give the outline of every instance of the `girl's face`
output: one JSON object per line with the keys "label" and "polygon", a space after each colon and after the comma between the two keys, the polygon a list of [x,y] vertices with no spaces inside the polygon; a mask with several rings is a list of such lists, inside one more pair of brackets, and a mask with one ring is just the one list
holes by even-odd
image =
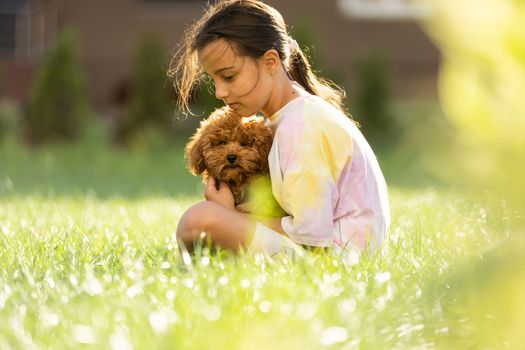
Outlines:
{"label": "girl's face", "polygon": [[265,66],[262,59],[254,59],[250,57],[238,55],[233,49],[233,45],[223,39],[218,39],[210,43],[198,52],[199,60],[203,67],[207,75],[213,79],[215,87],[215,96],[236,111],[240,116],[247,117],[253,115],[262,110],[264,111],[271,97],[273,89],[273,80],[271,74]]}

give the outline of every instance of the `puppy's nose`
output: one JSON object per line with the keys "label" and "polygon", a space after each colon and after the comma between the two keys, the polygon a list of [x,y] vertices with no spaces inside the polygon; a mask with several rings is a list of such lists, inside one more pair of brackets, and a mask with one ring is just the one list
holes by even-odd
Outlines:
{"label": "puppy's nose", "polygon": [[235,163],[235,162],[237,158],[237,156],[233,154],[229,154],[228,156],[227,154],[227,159],[231,164]]}

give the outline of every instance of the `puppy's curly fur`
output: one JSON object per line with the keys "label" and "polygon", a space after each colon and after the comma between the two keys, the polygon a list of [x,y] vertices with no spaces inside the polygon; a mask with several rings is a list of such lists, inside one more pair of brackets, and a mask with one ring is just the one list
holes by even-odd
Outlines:
{"label": "puppy's curly fur", "polygon": [[[272,131],[265,123],[263,118],[258,117],[242,118],[234,113],[229,107],[224,107],[214,111],[207,119],[201,122],[200,126],[190,140],[186,147],[185,152],[190,172],[195,175],[202,175],[205,182],[210,175],[217,180],[217,185],[221,182],[228,183],[232,191],[237,209],[246,212],[253,212],[251,206],[247,204],[247,188],[261,177],[268,177],[269,170],[268,165],[268,156],[272,143]],[[266,196],[264,201],[270,197],[275,201],[269,188],[270,196]],[[263,186],[270,187],[269,178]]]}

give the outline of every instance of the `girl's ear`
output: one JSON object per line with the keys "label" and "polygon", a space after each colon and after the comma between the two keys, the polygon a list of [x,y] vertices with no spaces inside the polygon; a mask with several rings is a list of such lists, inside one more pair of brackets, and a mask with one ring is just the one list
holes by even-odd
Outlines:
{"label": "girl's ear", "polygon": [[278,52],[274,49],[270,49],[265,52],[262,57],[265,67],[270,74],[274,74],[277,70],[281,64],[281,61]]}
{"label": "girl's ear", "polygon": [[198,133],[191,138],[190,142],[186,145],[185,152],[185,157],[188,161],[188,167],[190,171],[193,175],[200,175],[206,170],[204,161],[203,150],[203,146],[204,144],[202,135]]}

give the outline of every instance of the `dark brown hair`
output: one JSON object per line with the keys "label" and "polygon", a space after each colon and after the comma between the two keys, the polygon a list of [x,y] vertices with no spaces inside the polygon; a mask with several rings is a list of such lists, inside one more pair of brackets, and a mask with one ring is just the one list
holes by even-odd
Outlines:
{"label": "dark brown hair", "polygon": [[203,76],[203,71],[198,62],[197,52],[211,42],[221,38],[232,44],[239,54],[251,57],[255,59],[260,57],[267,51],[275,48],[286,70],[292,79],[296,81],[308,92],[321,97],[344,112],[343,101],[345,95],[344,90],[328,80],[316,76],[312,70],[309,61],[301,49],[294,49],[284,21],[280,13],[272,7],[256,0],[219,0],[207,8],[203,16],[187,29],[182,42],[172,61],[168,74],[172,78],[177,95],[177,104],[184,114],[191,113],[189,109],[189,100],[196,84]]}

